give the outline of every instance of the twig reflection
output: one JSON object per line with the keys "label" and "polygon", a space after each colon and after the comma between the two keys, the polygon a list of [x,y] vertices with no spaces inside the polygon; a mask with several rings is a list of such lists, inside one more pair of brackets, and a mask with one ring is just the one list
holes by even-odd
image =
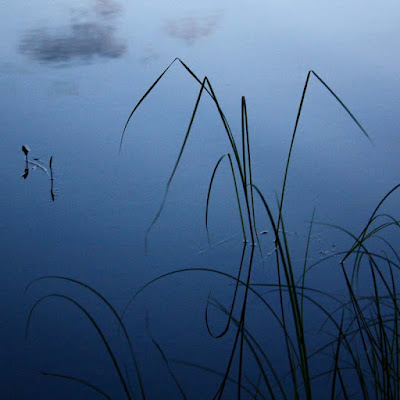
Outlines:
{"label": "twig reflection", "polygon": [[49,166],[50,174],[45,166],[41,164],[40,159],[38,158],[29,159],[28,156],[30,150],[28,146],[22,145],[21,149],[25,156],[25,166],[23,174],[21,176],[26,180],[28,176],[30,171],[30,165],[33,165],[32,170],[38,168],[44,171],[48,175],[50,176],[50,193],[51,199],[54,203],[56,197],[54,193],[54,177],[52,165],[53,163],[53,158],[51,155],[49,162]]}

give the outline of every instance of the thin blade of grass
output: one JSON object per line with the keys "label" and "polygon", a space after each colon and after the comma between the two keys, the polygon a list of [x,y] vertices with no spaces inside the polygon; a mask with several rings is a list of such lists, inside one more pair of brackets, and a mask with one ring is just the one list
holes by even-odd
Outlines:
{"label": "thin blade of grass", "polygon": [[146,253],[148,246],[148,237],[152,229],[158,220],[164,207],[170,187],[172,181],[174,177],[182,156],[188,139],[190,134],[191,130],[195,117],[205,86],[207,79],[206,76],[202,83],[191,117],[187,130],[176,161],[175,162],[172,172],[169,177],[164,194],[163,199],[159,208],[149,227],[146,232],[145,239],[145,247]]}
{"label": "thin blade of grass", "polygon": [[233,178],[237,202],[239,211],[243,236],[244,241],[247,242],[247,238],[246,234],[245,225],[244,223],[242,209],[240,200],[239,195],[235,172],[231,156],[228,152],[228,156],[231,168]]}
{"label": "thin blade of grass", "polygon": [[322,84],[331,94],[340,104],[345,110],[351,118],[356,124],[364,134],[368,140],[373,144],[372,140],[366,131],[349,109],[343,102],[334,92],[320,77],[315,71],[311,71],[311,72]]}
{"label": "thin blade of grass", "polygon": [[210,197],[214,179],[218,168],[220,164],[223,159],[227,154],[225,154],[220,157],[215,166],[210,180],[207,196],[206,207],[205,219],[205,223],[207,235],[207,237],[209,245],[211,245],[210,242],[208,224],[208,217],[209,205]]}
{"label": "thin blade of grass", "polygon": [[187,398],[184,392],[182,387],[179,382],[172,370],[170,366],[169,361],[165,354],[165,353],[159,344],[155,339],[150,330],[149,325],[148,319],[148,315],[146,312],[146,327],[148,334],[161,356],[164,362],[165,363],[169,373],[177,387],[183,399],[186,400]]}
{"label": "thin blade of grass", "polygon": [[[257,354],[257,353],[250,342],[246,336],[248,332],[246,328],[242,327],[243,321],[241,316],[240,320],[233,317],[232,319],[238,329],[237,333],[242,332],[242,336],[243,336],[246,343],[249,347],[260,369],[260,372],[263,376],[268,389],[269,394],[271,399],[275,399],[275,394],[269,379],[264,369],[260,359]],[[213,305],[225,313],[228,313],[225,307],[215,299],[213,299],[214,303]],[[241,374],[239,374],[240,380],[236,381],[239,387],[238,394],[239,399],[240,397],[240,388],[242,387],[241,378]],[[274,374],[274,377],[277,378],[276,374]],[[272,367],[273,374],[275,372]],[[276,380],[279,382],[279,379]]]}
{"label": "thin blade of grass", "polygon": [[285,166],[285,170],[280,201],[279,212],[277,226],[278,230],[280,228],[280,224],[283,204],[285,192],[288,173],[291,157],[292,152],[296,135],[297,129],[299,122],[306,93],[310,77],[310,72],[308,72],[304,86],[296,118],[294,129],[292,135],[287,161]]}
{"label": "thin blade of grass", "polygon": [[205,312],[205,316],[206,326],[209,333],[213,338],[220,338],[224,336],[228,332],[232,318],[238,290],[239,286],[240,279],[246,251],[246,243],[244,243],[242,252],[241,259],[238,271],[237,280],[236,280],[234,293],[227,322],[224,328],[220,334],[213,334],[210,327],[208,320],[208,310],[209,300],[212,292],[210,292],[208,297]]}
{"label": "thin blade of grass", "polygon": [[315,76],[319,81],[330,93],[339,103],[351,118],[357,125],[369,141],[372,142],[371,138],[363,127],[343,102],[325,82],[312,70],[310,70],[307,75],[306,81],[303,90],[297,114],[294,128],[293,132],[287,160],[285,170],[282,188],[278,221],[278,229],[280,226],[280,219],[282,211],[283,203],[285,192],[288,173],[294,142],[303,106],[304,101],[308,86],[309,81],[311,74]]}
{"label": "thin blade of grass", "polygon": [[[209,367],[197,364],[197,363],[190,362],[182,360],[174,359],[170,359],[170,362],[196,369],[206,372],[210,373],[219,377],[223,377],[224,373],[215,370]],[[254,396],[254,394],[248,387],[243,385],[242,387],[245,392],[251,396]],[[227,381],[233,384],[237,385],[237,380],[234,379],[230,377],[228,377]],[[260,393],[259,393],[262,398],[266,400],[266,398]],[[253,384],[248,379],[249,384],[253,386]],[[256,386],[252,388],[256,389]]]}
{"label": "thin blade of grass", "polygon": [[107,307],[112,313],[118,322],[120,328],[123,330],[124,336],[127,341],[129,348],[131,357],[134,364],[135,369],[139,384],[141,393],[144,400],[146,399],[145,392],[141,375],[139,367],[136,358],[134,354],[133,347],[131,340],[124,323],[115,309],[107,299],[99,292],[90,286],[80,281],[70,278],[62,276],[52,275],[37,278],[30,282],[24,290],[24,294],[26,294],[32,285],[43,280],[59,280],[72,283],[82,287],[91,292],[104,303]]}
{"label": "thin blade of grass", "polygon": [[112,400],[112,398],[100,388],[82,379],[76,378],[76,377],[59,374],[42,371],[41,370],[41,374],[45,376],[56,377],[64,379],[73,381],[74,382],[79,383],[83,385],[92,389],[103,396],[104,397],[109,400]]}
{"label": "thin blade of grass", "polygon": [[347,255],[343,258],[342,263],[343,261],[344,263],[351,253],[355,251],[355,250],[359,245],[359,243],[362,243],[367,231],[375,216],[379,209],[389,196],[397,190],[400,186],[400,184],[397,184],[387,193],[386,194],[378,204],[373,212],[366,225],[357,239],[357,243],[353,244],[353,245],[349,250]]}
{"label": "thin blade of grass", "polygon": [[37,300],[31,308],[28,318],[25,330],[25,341],[27,341],[28,334],[31,318],[32,320],[33,313],[40,303],[46,299],[53,298],[59,298],[70,302],[76,306],[89,320],[91,324],[95,329],[100,337],[107,350],[107,351],[111,358],[122,385],[127,398],[130,400],[132,398],[129,391],[122,373],[118,363],[114,354],[108,342],[101,329],[96,322],[89,312],[75,300],[67,296],[55,293],[43,296]]}
{"label": "thin blade of grass", "polygon": [[[244,95],[242,98],[242,125],[243,137],[242,139],[243,155],[244,175],[246,179],[245,184],[245,192],[247,195],[247,188],[250,187],[250,205],[252,212],[251,218],[249,214],[249,220],[250,228],[254,227],[254,232],[256,239],[257,244],[259,248],[260,254],[262,259],[264,258],[262,248],[259,237],[255,213],[254,197],[253,186],[252,165],[250,143],[250,139],[248,123],[247,110],[246,101]],[[248,175],[248,182],[246,176],[246,155],[247,153]],[[253,240],[253,234],[252,237]]]}
{"label": "thin blade of grass", "polygon": [[342,341],[342,336],[341,332],[343,331],[344,315],[344,310],[343,310],[340,324],[339,335],[337,342],[337,344],[334,358],[333,375],[332,383],[331,396],[331,400],[335,400],[336,379],[339,369],[339,359],[340,349]]}
{"label": "thin blade of grass", "polygon": [[[308,256],[311,239],[311,234],[314,221],[315,211],[315,207],[314,207],[312,215],[309,229],[307,239],[306,248],[303,267],[303,272],[302,276],[301,287],[304,288],[305,283],[305,279],[307,267]],[[304,291],[302,289],[301,296],[301,321],[304,321],[304,316],[303,299],[303,295]]]}
{"label": "thin blade of grass", "polygon": [[210,180],[209,187],[207,195],[206,210],[206,217],[205,215],[206,227],[207,237],[209,245],[211,245],[209,236],[208,221],[209,205],[211,193],[215,176],[218,168],[221,162],[225,156],[228,156],[232,174],[233,181],[235,189],[236,197],[240,218],[243,236],[246,242],[246,234],[241,205],[237,184],[236,176],[232,160],[230,153],[228,153],[221,156],[217,162],[212,174],[212,176]]}
{"label": "thin blade of grass", "polygon": [[121,151],[122,145],[125,133],[128,125],[132,117],[138,108],[141,104],[154,88],[158,83],[164,75],[175,62],[177,59],[176,57],[160,75],[153,83],[150,87],[135,106],[131,112],[126,122],[121,136],[119,148],[119,154]]}

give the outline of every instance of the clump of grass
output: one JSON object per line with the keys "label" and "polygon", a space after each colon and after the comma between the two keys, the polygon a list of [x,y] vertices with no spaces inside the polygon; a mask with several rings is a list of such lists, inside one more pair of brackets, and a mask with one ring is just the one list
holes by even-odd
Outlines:
{"label": "clump of grass", "polygon": [[[312,214],[304,260],[299,269],[293,259],[284,223],[285,190],[296,136],[310,79],[314,76],[341,106],[367,139],[371,140],[367,132],[349,109],[320,76],[313,71],[308,72],[295,120],[276,213],[270,203],[253,181],[250,137],[245,97],[241,98],[241,135],[238,143],[208,78],[200,79],[181,59],[175,59],[161,74],[142,97],[130,113],[121,136],[120,149],[129,124],[139,108],[173,64],[177,61],[199,84],[198,96],[176,160],[168,179],[161,204],[146,233],[146,246],[152,229],[159,219],[188,140],[202,96],[207,95],[213,101],[224,128],[230,151],[219,158],[213,168],[206,199],[205,214],[205,228],[209,239],[209,208],[215,177],[224,160],[228,160],[234,187],[244,244],[236,276],[212,268],[188,268],[173,270],[150,281],[133,295],[120,316],[102,295],[87,285],[64,277],[46,277],[53,279],[62,279],[84,287],[96,295],[115,316],[129,346],[137,377],[135,390],[130,389],[129,381],[97,323],[83,307],[70,297],[58,294],[45,295],[35,303],[28,318],[28,327],[34,310],[46,298],[59,297],[72,303],[85,314],[102,339],[115,367],[126,397],[132,398],[134,393],[144,399],[146,393],[130,339],[123,323],[128,308],[140,294],[156,282],[179,274],[198,273],[224,277],[234,286],[230,308],[225,307],[215,296],[209,295],[205,307],[205,324],[210,335],[217,341],[233,331],[231,350],[226,356],[226,368],[221,371],[186,360],[169,359],[154,336],[149,333],[179,391],[181,397],[186,398],[184,387],[171,367],[174,362],[205,371],[219,378],[218,387],[212,398],[223,399],[228,384],[237,386],[237,398],[306,399],[316,398],[318,383],[323,379],[325,398],[400,399],[399,329],[396,274],[400,266],[400,258],[395,247],[385,235],[388,230],[400,228],[399,221],[387,214],[378,214],[383,204],[400,186],[396,186],[386,194],[371,215],[365,227],[358,236],[340,227],[330,226],[353,239],[354,244],[348,249],[311,264],[308,256],[312,229],[316,223]],[[259,302],[268,314],[271,322],[279,328],[284,343],[278,367],[248,322],[250,296]],[[256,222],[266,219],[274,236],[275,258],[269,267],[275,269],[276,282],[254,283],[252,279],[256,244],[261,253],[262,249]],[[338,265],[342,270],[347,297],[340,299],[325,291],[307,285],[307,274],[325,262],[339,256],[343,259]],[[311,308],[324,319],[320,332],[324,333],[325,343],[315,348],[308,337],[306,316]],[[223,330],[216,332],[212,327],[209,310],[212,306],[227,317]],[[45,374],[74,380],[91,387],[104,395],[100,389],[80,379],[52,373]],[[359,287],[359,278],[368,276],[371,285],[366,291]],[[255,206],[256,200],[261,204],[266,216],[256,215]],[[321,360],[329,360],[330,367],[314,370]],[[256,370],[246,371],[250,359],[256,366]],[[380,242],[379,252],[370,248],[371,243]]]}

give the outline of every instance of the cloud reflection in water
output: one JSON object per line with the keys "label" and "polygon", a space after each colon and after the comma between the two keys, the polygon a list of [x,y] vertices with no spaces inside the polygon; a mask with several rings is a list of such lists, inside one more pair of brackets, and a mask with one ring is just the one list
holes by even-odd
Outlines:
{"label": "cloud reflection in water", "polygon": [[[94,8],[91,13],[87,13],[83,12],[82,15],[89,15],[85,21],[80,21],[75,18],[71,20],[70,24],[59,29],[51,31],[49,28],[44,27],[27,30],[20,43],[19,49],[21,53],[41,63],[56,64],[72,62],[85,63],[91,62],[95,57],[112,59],[121,57],[126,52],[126,46],[122,41],[115,37],[115,17],[120,13],[121,9],[119,5],[111,0],[97,0]],[[72,14],[77,10],[71,10]]]}
{"label": "cloud reflection in water", "polygon": [[214,32],[222,17],[222,12],[216,12],[211,14],[199,17],[189,16],[168,21],[165,27],[165,31],[169,36],[180,39],[186,42],[186,44],[191,45],[200,38],[208,36]]}
{"label": "cloud reflection in water", "polygon": [[36,60],[44,63],[65,62],[75,60],[89,61],[95,56],[106,58],[117,58],[123,55],[126,49],[125,45],[121,43],[113,37],[114,31],[112,27],[99,25],[94,23],[76,23],[71,26],[67,32],[55,33],[49,33],[46,29],[42,28],[29,31],[22,41],[20,46],[20,50],[23,54],[27,55]]}

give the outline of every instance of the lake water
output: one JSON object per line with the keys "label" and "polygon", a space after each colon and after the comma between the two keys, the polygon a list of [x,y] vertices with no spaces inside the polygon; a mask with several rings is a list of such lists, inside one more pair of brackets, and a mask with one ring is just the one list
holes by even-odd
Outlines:
{"label": "lake water", "polygon": [[[241,96],[246,96],[251,144],[254,183],[261,189],[277,216],[276,196],[281,190],[288,150],[307,71],[314,70],[335,91],[369,133],[372,145],[345,111],[315,77],[311,77],[293,151],[283,213],[297,275],[302,272],[308,229],[314,207],[316,221],[342,226],[359,235],[378,202],[399,180],[399,126],[400,82],[398,42],[400,4],[392,0],[384,6],[375,2],[273,2],[181,1],[135,3],[118,0],[52,1],[20,1],[1,5],[0,91],[1,105],[0,229],[2,270],[0,347],[2,363],[0,390],[4,399],[98,399],[103,395],[75,380],[43,376],[40,371],[82,379],[104,390],[113,399],[126,398],[109,354],[88,317],[71,300],[55,296],[43,300],[33,313],[26,347],[24,339],[29,312],[37,299],[50,294],[63,295],[80,303],[98,322],[120,360],[129,361],[127,342],[121,339],[115,317],[95,295],[79,285],[56,279],[44,279],[34,283],[25,295],[24,289],[32,280],[46,276],[63,276],[83,282],[100,292],[120,314],[133,294],[154,277],[183,268],[209,268],[236,276],[244,247],[229,162],[225,159],[215,178],[209,213],[210,248],[205,227],[205,208],[210,178],[220,155],[232,151],[214,102],[206,94],[201,101],[192,130],[161,215],[148,236],[148,246],[145,252],[145,235],[162,202],[166,184],[176,161],[201,86],[176,62],[142,104],[126,130],[121,152],[119,148],[123,127],[133,107],[175,57],[179,57],[202,79],[207,75],[239,144],[241,132]],[[147,399],[172,399],[182,397],[152,336],[162,350],[189,399],[212,399],[222,378],[197,366],[225,372],[236,329],[233,323],[227,335],[217,341],[208,334],[204,315],[209,293],[228,308],[233,295],[234,282],[213,272],[193,271],[169,276],[142,291],[131,305],[124,318],[143,377]],[[263,306],[250,296],[246,322],[269,353],[278,370],[286,368],[281,356],[282,336]],[[256,246],[252,282],[275,283],[273,235],[260,200],[256,201],[257,229],[270,232],[260,237],[264,263]],[[353,240],[334,229],[315,224],[311,238],[310,263],[347,248]],[[333,258],[310,274],[308,285],[340,295],[345,292],[337,258]],[[226,315],[210,307],[210,328],[217,333],[225,327]],[[253,358],[246,353],[244,373],[255,384],[259,375]],[[308,328],[318,344],[317,329],[323,319],[310,311]],[[393,194],[383,210],[397,217],[399,195]],[[135,398],[141,398],[132,363],[127,364]],[[236,386],[228,383],[224,398],[236,397]],[[24,144],[30,148],[27,161],[21,148]],[[250,256],[251,245],[245,249],[245,266]],[[235,358],[232,379],[237,378]]]}

